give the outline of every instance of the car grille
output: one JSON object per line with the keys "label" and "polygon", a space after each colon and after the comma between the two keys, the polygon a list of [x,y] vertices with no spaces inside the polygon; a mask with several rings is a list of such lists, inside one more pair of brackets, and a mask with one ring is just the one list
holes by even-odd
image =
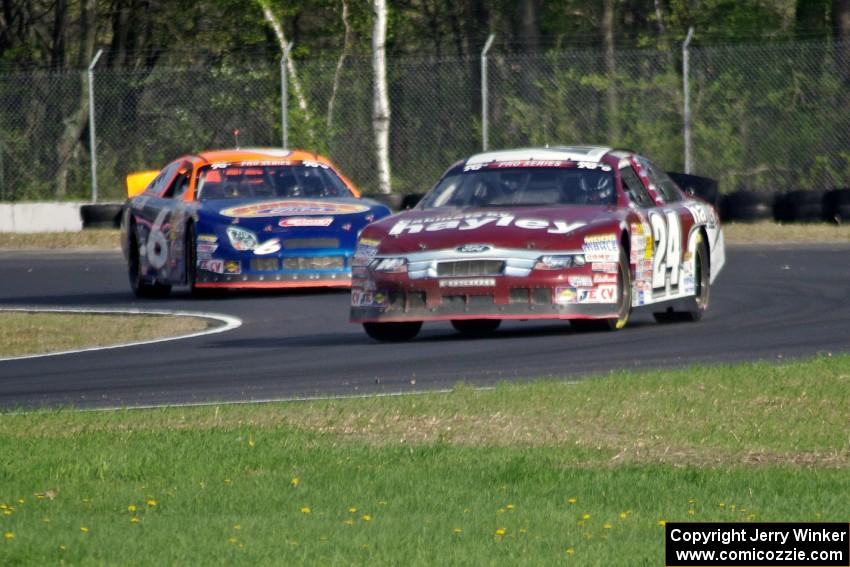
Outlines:
{"label": "car grille", "polygon": [[504,269],[505,262],[500,260],[466,260],[462,261],[451,261],[441,262],[437,264],[437,275],[440,277],[465,276],[490,276],[501,275]]}
{"label": "car grille", "polygon": [[312,270],[335,269],[340,269],[344,268],[345,260],[343,256],[320,256],[318,257],[288,257],[283,259],[283,268],[287,270]]}
{"label": "car grille", "polygon": [[339,239],[333,238],[293,238],[283,240],[283,248],[288,250],[303,249],[312,249],[337,248],[341,245]]}

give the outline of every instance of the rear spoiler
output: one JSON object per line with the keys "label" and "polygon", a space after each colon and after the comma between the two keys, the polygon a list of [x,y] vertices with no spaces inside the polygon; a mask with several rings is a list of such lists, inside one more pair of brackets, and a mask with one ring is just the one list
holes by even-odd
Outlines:
{"label": "rear spoiler", "polygon": [[126,178],[127,197],[132,197],[144,191],[153,179],[159,174],[159,170],[148,170],[144,171],[130,173]]}
{"label": "rear spoiler", "polygon": [[667,172],[668,176],[685,192],[698,197],[716,206],[718,204],[719,194],[718,182],[713,179],[701,176],[674,172]]}

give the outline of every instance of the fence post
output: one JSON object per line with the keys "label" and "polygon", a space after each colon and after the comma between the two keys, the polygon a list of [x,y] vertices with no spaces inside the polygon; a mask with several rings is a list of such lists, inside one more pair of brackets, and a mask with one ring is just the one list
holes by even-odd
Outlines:
{"label": "fence post", "polygon": [[289,55],[293,42],[288,42],[284,47],[283,55],[280,60],[280,76],[281,98],[281,117],[282,139],[283,148],[288,148],[288,94],[287,71],[287,67]]}
{"label": "fence post", "polygon": [[488,97],[489,91],[488,87],[487,62],[487,55],[495,37],[495,34],[490,34],[481,53],[481,86],[482,116],[482,150],[487,152],[489,139],[488,110]]}
{"label": "fence post", "polygon": [[684,127],[684,169],[686,174],[690,174],[692,169],[691,127],[690,103],[689,80],[689,47],[694,31],[693,25],[688,30],[686,38],[682,46],[683,95],[684,101],[683,115]]}
{"label": "fence post", "polygon": [[98,198],[97,177],[97,165],[96,142],[94,96],[94,69],[98,61],[102,54],[103,50],[99,49],[92,60],[88,68],[89,119],[89,139],[91,162],[91,181],[92,185],[91,190],[91,199],[92,203],[96,203]]}

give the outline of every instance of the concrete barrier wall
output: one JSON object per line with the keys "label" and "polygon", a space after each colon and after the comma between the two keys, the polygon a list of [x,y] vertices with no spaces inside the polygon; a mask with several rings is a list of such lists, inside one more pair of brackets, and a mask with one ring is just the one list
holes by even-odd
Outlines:
{"label": "concrete barrier wall", "polygon": [[47,232],[77,232],[82,230],[83,224],[80,211],[81,203],[26,203],[0,204],[0,232],[30,233]]}

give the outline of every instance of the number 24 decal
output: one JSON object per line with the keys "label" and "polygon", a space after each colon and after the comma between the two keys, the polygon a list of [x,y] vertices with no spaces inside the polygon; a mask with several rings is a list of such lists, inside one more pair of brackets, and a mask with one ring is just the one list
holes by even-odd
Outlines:
{"label": "number 24 decal", "polygon": [[652,277],[652,289],[666,288],[666,276],[669,268],[670,272],[670,286],[678,286],[680,264],[682,255],[681,230],[679,216],[673,211],[666,211],[665,214],[654,213],[650,215],[650,222],[656,247],[656,252],[653,258]]}

